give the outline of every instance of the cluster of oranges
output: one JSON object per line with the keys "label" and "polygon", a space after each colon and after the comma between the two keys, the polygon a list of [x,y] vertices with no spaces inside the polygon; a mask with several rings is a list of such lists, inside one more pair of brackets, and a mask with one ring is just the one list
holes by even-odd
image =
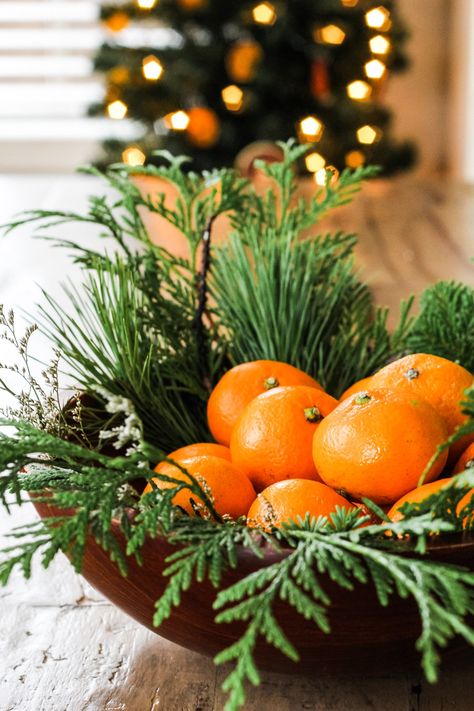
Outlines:
{"label": "cluster of oranges", "polygon": [[[339,506],[350,510],[366,497],[383,507],[394,521],[400,517],[399,509],[402,504],[421,500],[451,481],[443,472],[456,473],[474,465],[474,436],[461,439],[436,457],[437,449],[465,420],[460,405],[464,391],[474,383],[474,376],[458,364],[434,355],[414,354],[402,358],[388,365],[369,378],[354,384],[338,400],[326,393],[318,382],[297,368],[281,362],[262,360],[241,364],[228,371],[213,389],[208,404],[208,424],[216,443],[193,443],[168,455],[178,466],[165,460],[156,466],[157,473],[183,481],[186,476],[183,469],[195,477],[212,500],[216,513],[235,519],[245,515],[249,525],[267,530],[299,517],[329,516]],[[174,503],[193,516],[197,502],[189,489],[183,488],[174,497]],[[156,478],[156,487],[165,488],[176,485]],[[431,462],[424,485],[417,487],[419,480]]]}

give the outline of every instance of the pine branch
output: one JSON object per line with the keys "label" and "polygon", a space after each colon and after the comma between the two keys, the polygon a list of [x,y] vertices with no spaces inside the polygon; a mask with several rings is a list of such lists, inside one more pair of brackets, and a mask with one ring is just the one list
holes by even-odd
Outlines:
{"label": "pine branch", "polygon": [[471,372],[474,372],[474,290],[471,286],[453,281],[449,282],[443,281],[427,288],[420,297],[420,312],[414,321],[407,338],[406,347],[412,352],[423,352],[438,355],[459,363]]}

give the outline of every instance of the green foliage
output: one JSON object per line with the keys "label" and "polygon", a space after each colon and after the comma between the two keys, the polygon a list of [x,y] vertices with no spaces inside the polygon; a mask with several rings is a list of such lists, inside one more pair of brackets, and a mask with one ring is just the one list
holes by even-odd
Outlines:
{"label": "green foliage", "polygon": [[[64,407],[59,396],[58,357],[44,373],[44,384],[38,383],[27,365],[33,326],[21,337],[16,336],[13,316],[0,313],[1,337],[19,352],[23,366],[0,364],[23,382],[19,394],[2,380],[0,386],[20,400],[0,424],[0,501],[8,510],[25,502],[27,492],[65,513],[11,532],[12,544],[1,553],[0,582],[5,585],[14,568],[29,576],[33,557],[38,555],[46,567],[61,549],[79,571],[90,534],[126,575],[129,555],[141,562],[145,540],[162,535],[177,548],[167,561],[168,584],[156,607],[155,624],[167,619],[192,583],[209,582],[218,590],[215,605],[218,623],[239,622],[245,626],[241,639],[218,655],[216,662],[235,664],[225,683],[231,711],[245,703],[245,682],[259,683],[253,652],[260,637],[296,661],[298,653],[277,621],[275,605],[288,604],[324,633],[329,633],[329,598],[324,588],[327,578],[350,590],[357,583],[373,585],[383,606],[392,595],[411,596],[418,607],[423,628],[418,644],[427,678],[435,680],[440,649],[455,633],[474,643],[469,617],[473,610],[474,573],[423,558],[435,532],[449,534],[474,525],[474,498],[459,511],[459,501],[474,485],[474,473],[465,472],[427,501],[403,507],[404,519],[394,525],[372,502],[365,502],[382,523],[365,526],[357,511],[338,510],[330,520],[299,520],[271,533],[249,530],[243,521],[232,522],[218,515],[208,489],[181,467],[181,479],[154,473],[153,466],[169,451],[188,442],[210,439],[204,417],[209,389],[230,364],[258,358],[277,358],[306,369],[334,394],[420,343],[455,344],[463,359],[470,357],[469,330],[472,319],[472,292],[453,284],[424,294],[420,317],[410,319],[411,300],[402,305],[399,327],[390,334],[386,311],[374,308],[369,291],[352,271],[353,234],[315,235],[317,222],[327,210],[348,202],[373,169],[345,172],[308,202],[297,199],[294,166],[306,149],[290,143],[282,145],[285,160],[262,168],[276,185],[262,197],[229,169],[201,175],[182,171],[183,160],[167,156],[167,166],[139,171],[174,183],[178,196],[174,210],[158,195],[141,195],[123,166],[113,166],[105,176],[114,197],[91,197],[86,214],[36,211],[11,224],[38,223],[40,235],[58,224],[75,222],[95,224],[112,249],[104,253],[86,249],[71,240],[49,238],[69,250],[84,272],[81,286],[66,285],[64,307],[45,293],[38,319],[79,392]],[[179,259],[152,243],[141,218],[144,208],[161,216],[181,231],[189,247],[189,259]],[[242,548],[260,559],[269,546],[279,552],[274,562],[224,589],[224,571],[237,567]],[[227,212],[233,229],[226,245],[212,249],[212,231],[215,217]],[[190,489],[196,517],[190,518],[172,503],[175,493]],[[474,387],[463,405],[469,421],[455,436],[474,430]],[[150,493],[139,495],[145,482],[157,477],[174,488],[161,489],[153,484]],[[211,247],[200,260],[200,241]],[[126,538],[126,550],[118,543],[117,530]]]}
{"label": "green foliage", "polygon": [[431,353],[459,363],[474,374],[474,290],[471,286],[453,281],[449,282],[441,281],[427,288],[422,294],[420,300],[420,312],[414,321],[407,339],[407,348],[412,352],[420,352]]}
{"label": "green foliage", "polygon": [[[399,327],[391,335],[387,327],[388,310],[373,307],[370,291],[356,276],[353,269],[353,251],[356,236],[340,233],[302,240],[303,231],[314,226],[326,211],[347,202],[360,187],[360,180],[373,173],[373,169],[360,169],[354,173],[344,172],[337,183],[320,192],[310,204],[301,199],[294,204],[295,183],[287,168],[298,156],[302,148],[285,146],[286,162],[262,167],[265,173],[275,180],[278,190],[262,198],[253,196],[252,209],[234,217],[235,232],[226,244],[215,250],[211,281],[212,292],[217,305],[216,316],[228,338],[228,353],[233,363],[256,359],[273,359],[290,363],[313,375],[336,398],[351,384],[375,371],[401,352],[410,322],[408,317],[411,301],[403,305]],[[282,206],[277,207],[278,196]]]}

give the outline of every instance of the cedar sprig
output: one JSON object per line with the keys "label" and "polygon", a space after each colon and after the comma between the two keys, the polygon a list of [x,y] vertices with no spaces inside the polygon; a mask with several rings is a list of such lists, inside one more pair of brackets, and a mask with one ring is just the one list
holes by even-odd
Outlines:
{"label": "cedar sprig", "polygon": [[[434,531],[451,533],[454,529],[452,522],[418,511],[414,519],[406,518],[402,522],[368,526],[354,526],[354,522],[339,512],[339,522],[334,518],[329,522],[324,519],[294,523],[275,533],[280,541],[292,550],[287,556],[249,575],[233,585],[218,592],[214,606],[219,611],[215,620],[220,623],[246,622],[246,629],[238,641],[217,655],[216,664],[235,662],[234,668],[224,682],[223,688],[230,693],[225,711],[235,711],[245,703],[245,682],[259,684],[259,673],[254,662],[254,652],[258,639],[262,638],[294,661],[298,661],[298,653],[277,621],[274,610],[278,601],[289,604],[306,619],[311,621],[324,633],[330,633],[329,607],[331,600],[324,590],[320,575],[327,575],[341,587],[352,590],[356,583],[372,583],[381,606],[386,606],[393,594],[412,598],[419,610],[422,629],[417,645],[427,679],[432,682],[436,681],[440,658],[439,651],[454,635],[461,635],[470,644],[474,644],[474,631],[469,627],[468,618],[474,611],[474,573],[457,567],[412,557],[404,549],[399,539],[409,537],[411,549],[425,545],[414,546],[414,541],[425,541]],[[390,532],[391,542],[386,541]]]}

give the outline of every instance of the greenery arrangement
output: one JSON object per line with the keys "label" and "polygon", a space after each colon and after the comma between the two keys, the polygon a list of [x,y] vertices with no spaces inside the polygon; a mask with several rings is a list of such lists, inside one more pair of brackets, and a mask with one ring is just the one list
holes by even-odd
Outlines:
{"label": "greenery arrangement", "polygon": [[414,147],[409,142],[396,142],[391,131],[392,113],[383,100],[389,76],[405,70],[408,64],[405,47],[408,34],[395,0],[320,0],[264,1],[218,0],[105,0],[101,7],[101,18],[106,31],[106,40],[94,58],[95,70],[104,77],[105,99],[89,108],[91,115],[107,115],[117,120],[130,119],[137,123],[138,141],[105,140],[99,162],[104,165],[119,160],[136,164],[155,160],[152,152],[158,148],[191,155],[198,170],[220,165],[232,165],[238,153],[252,142],[276,140],[282,136],[298,136],[300,141],[317,142],[316,157],[299,165],[303,172],[319,170],[326,163],[340,170],[370,162],[380,164],[387,173],[408,168],[414,161]]}
{"label": "greenery arrangement", "polygon": [[[244,702],[246,681],[258,685],[259,675],[253,656],[260,637],[295,661],[299,655],[274,616],[275,603],[282,600],[324,632],[329,632],[327,578],[350,590],[356,582],[373,585],[382,606],[394,595],[412,598],[419,610],[422,632],[417,644],[427,679],[436,680],[440,650],[455,634],[474,644],[469,618],[474,610],[474,572],[423,557],[433,533],[453,534],[474,525],[474,499],[459,512],[457,504],[474,485],[473,469],[454,477],[451,485],[421,503],[404,505],[404,519],[394,524],[370,501],[365,502],[379,523],[340,509],[329,519],[299,520],[269,533],[249,529],[243,521],[222,520],[214,509],[212,498],[189,472],[182,481],[152,471],[166,453],[189,442],[210,440],[204,411],[210,388],[230,365],[256,358],[275,358],[303,368],[336,396],[355,381],[370,374],[391,359],[413,349],[454,357],[471,369],[474,349],[472,322],[473,290],[461,284],[437,284],[422,294],[420,315],[410,316],[411,301],[402,304],[399,325],[392,333],[387,329],[387,311],[373,306],[369,290],[353,271],[354,234],[319,235],[302,240],[301,233],[316,226],[326,211],[349,201],[373,168],[345,171],[334,184],[329,178],[310,203],[298,199],[294,165],[307,148],[283,143],[284,162],[260,166],[274,185],[263,197],[229,168],[198,174],[183,169],[186,160],[162,153],[166,166],[134,169],[173,182],[179,193],[173,210],[162,199],[143,196],[130,178],[130,167],[113,165],[103,177],[114,190],[113,197],[92,196],[85,214],[36,211],[23,216],[9,228],[36,222],[43,233],[64,222],[94,223],[115,248],[102,252],[86,249],[76,242],[58,239],[83,270],[83,284],[66,287],[62,306],[46,293],[36,320],[49,337],[56,355],[38,378],[31,367],[31,343],[36,326],[19,337],[12,313],[0,312],[1,335],[20,355],[20,364],[0,364],[7,372],[0,384],[18,402],[1,414],[0,444],[0,499],[6,509],[29,501],[28,494],[68,512],[12,531],[12,544],[1,552],[0,581],[4,585],[17,567],[28,577],[36,554],[47,567],[59,550],[65,552],[79,572],[88,538],[92,536],[126,576],[129,556],[140,560],[145,539],[163,535],[177,548],[168,560],[168,585],[156,605],[155,625],[170,616],[193,581],[209,580],[217,591],[214,603],[217,623],[244,622],[242,638],[217,656],[216,663],[233,662],[233,668],[223,686],[229,693],[227,710],[237,710]],[[178,258],[150,241],[142,217],[145,208],[164,217],[184,234],[189,244],[189,259]],[[265,545],[288,553],[229,587],[221,586],[224,570],[238,566],[237,552],[243,547],[261,559]],[[175,493],[184,488],[190,489],[205,505],[193,519],[171,504]],[[224,246],[212,247],[213,220],[224,212],[231,218],[231,234]],[[173,483],[177,488],[140,493],[133,483],[154,477]],[[474,391],[466,391],[465,411],[470,418],[456,437],[474,429]],[[78,391],[65,404],[60,386],[62,372]],[[111,530],[114,518],[128,544],[124,550]]]}

